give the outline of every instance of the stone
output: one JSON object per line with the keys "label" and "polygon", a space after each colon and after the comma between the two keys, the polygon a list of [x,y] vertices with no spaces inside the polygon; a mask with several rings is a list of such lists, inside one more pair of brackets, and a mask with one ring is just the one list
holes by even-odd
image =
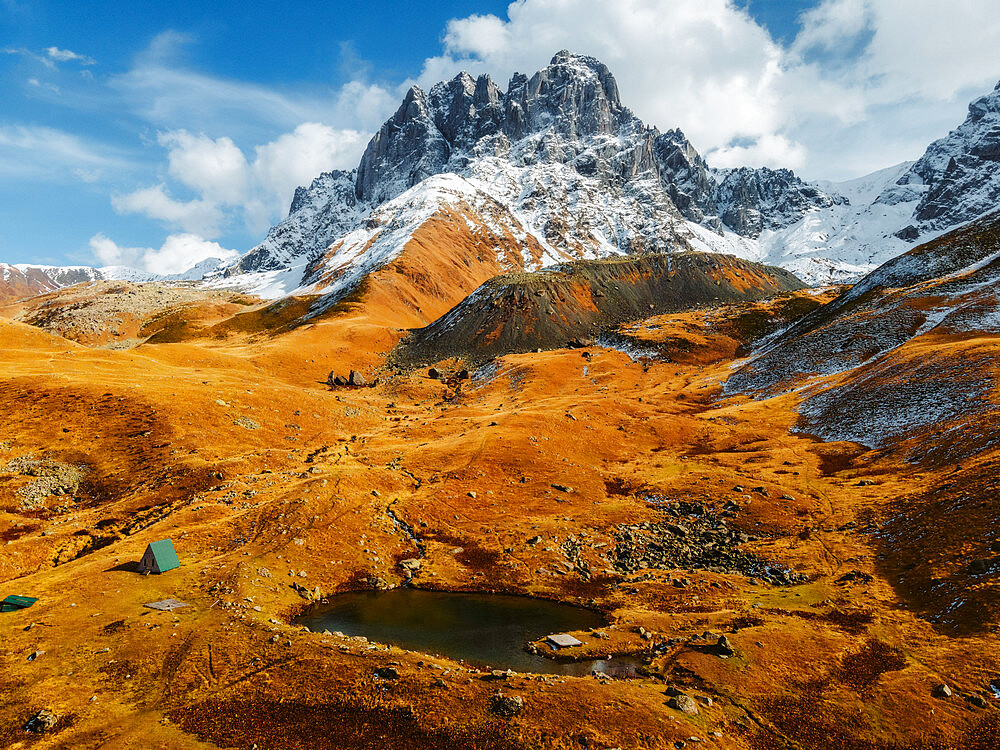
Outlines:
{"label": "stone", "polygon": [[375,675],[381,679],[386,680],[394,680],[399,679],[399,671],[394,667],[388,666],[380,668],[375,671]]}
{"label": "stone", "polygon": [[734,655],[735,653],[731,643],[726,635],[721,635],[718,639],[716,646],[717,653],[721,655],[730,656]]}
{"label": "stone", "polygon": [[422,560],[415,558],[409,558],[401,561],[399,565],[406,570],[413,572],[420,571],[422,564]]}
{"label": "stone", "polygon": [[952,697],[953,693],[952,689],[946,684],[942,683],[937,685],[933,688],[932,693],[935,697],[942,698],[948,698]]}
{"label": "stone", "polygon": [[348,385],[348,379],[341,375],[339,375],[334,378],[334,385],[339,387],[343,387]]}
{"label": "stone", "polygon": [[979,559],[973,559],[970,563],[968,567],[969,572],[974,575],[981,575],[989,572],[993,567],[996,561],[997,560]]}
{"label": "stone", "polygon": [[441,373],[437,369],[432,367],[428,371],[428,377],[432,379],[438,379],[441,377]]}
{"label": "stone", "polygon": [[34,714],[25,724],[23,728],[25,731],[35,733],[44,733],[52,729],[58,721],[59,717],[55,713],[48,709],[41,709]]}
{"label": "stone", "polygon": [[572,493],[573,489],[572,487],[556,483],[550,485],[555,489],[561,492],[568,493]]}
{"label": "stone", "polygon": [[971,694],[966,696],[966,700],[969,704],[981,709],[986,709],[988,706],[987,701],[981,696],[977,694]]}
{"label": "stone", "polygon": [[459,380],[467,380],[471,378],[469,369],[463,369],[458,372],[457,376]]}
{"label": "stone", "polygon": [[348,381],[351,386],[358,387],[365,387],[368,385],[367,381],[361,373],[352,369],[350,371]]}
{"label": "stone", "polygon": [[688,695],[681,693],[670,698],[668,702],[668,706],[683,713],[696,716],[699,712],[696,702]]}
{"label": "stone", "polygon": [[518,715],[523,711],[524,705],[523,697],[507,695],[498,691],[491,696],[489,706],[490,713],[501,718],[512,718]]}

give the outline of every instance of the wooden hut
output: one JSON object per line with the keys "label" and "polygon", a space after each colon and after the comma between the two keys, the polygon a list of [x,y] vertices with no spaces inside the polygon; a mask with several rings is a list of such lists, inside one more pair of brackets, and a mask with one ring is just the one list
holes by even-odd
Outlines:
{"label": "wooden hut", "polygon": [[142,557],[139,564],[139,572],[143,574],[155,573],[159,574],[179,567],[179,560],[171,540],[166,539],[151,543],[147,548]]}
{"label": "wooden hut", "polygon": [[37,598],[15,595],[11,595],[0,601],[0,612],[10,612],[28,608],[37,602]]}

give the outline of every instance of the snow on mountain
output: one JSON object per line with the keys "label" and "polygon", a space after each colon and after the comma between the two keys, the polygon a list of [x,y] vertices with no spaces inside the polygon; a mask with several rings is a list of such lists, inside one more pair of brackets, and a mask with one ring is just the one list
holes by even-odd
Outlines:
{"label": "snow on mountain", "polygon": [[[450,174],[460,178],[478,195],[473,204],[498,202],[546,249],[542,257],[528,262],[529,271],[553,260],[602,257],[626,253],[737,248],[745,258],[760,254],[742,239],[786,227],[808,212],[844,201],[805,183],[786,170],[711,171],[679,130],[662,133],[643,124],[621,101],[613,75],[599,60],[563,52],[530,78],[515,73],[504,93],[487,75],[476,79],[464,73],[425,92],[413,86],[397,111],[371,140],[356,172],[326,173],[297,194],[287,219],[271,230],[267,238],[213,283],[242,286],[263,294],[330,290],[317,282],[316,260],[325,256],[340,285],[359,278],[392,255],[385,243],[406,241],[418,220],[427,218],[428,199],[452,200],[448,188],[439,193],[440,182],[431,182],[426,192],[413,190],[425,181]],[[381,234],[377,250],[359,251],[373,240],[366,232],[385,221],[378,212],[391,202],[393,211],[411,222],[410,229]],[[358,263],[358,272],[342,270],[344,261]],[[338,252],[325,250],[339,242]],[[299,267],[306,275],[296,278]]]}
{"label": "snow on mountain", "polygon": [[917,162],[907,162],[854,180],[838,183],[821,182],[816,185],[828,194],[842,196],[847,201],[804,213],[796,223],[776,231],[761,233],[762,258],[788,269],[805,279],[815,281],[852,281],[911,248],[915,241],[925,242],[994,210],[1000,201],[1000,82],[992,92],[971,102],[967,119],[945,137],[932,143]]}

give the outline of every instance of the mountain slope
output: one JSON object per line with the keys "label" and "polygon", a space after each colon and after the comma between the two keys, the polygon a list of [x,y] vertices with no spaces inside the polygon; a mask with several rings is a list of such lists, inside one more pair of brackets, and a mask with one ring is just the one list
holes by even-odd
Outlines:
{"label": "mountain slope", "polygon": [[600,330],[614,324],[658,314],[739,301],[749,301],[804,287],[798,279],[782,269],[761,266],[729,256],[695,253],[676,253],[565,263],[538,273],[500,276],[490,279],[453,309],[426,327],[412,333],[401,351],[410,360],[432,360],[453,355],[477,361],[510,353],[562,347],[572,338],[596,335]]}
{"label": "mountain slope", "polygon": [[819,391],[810,391],[801,408],[804,428],[830,439],[852,440],[872,447],[943,425],[951,419],[962,419],[978,409],[976,403],[990,404],[991,378],[983,374],[992,367],[976,358],[962,365],[961,352],[949,355],[947,348],[908,358],[900,348],[921,341],[946,342],[1000,334],[1000,212],[996,212],[894,258],[834,300],[801,319],[744,364],[727,380],[727,390],[770,394],[797,388],[815,379]]}

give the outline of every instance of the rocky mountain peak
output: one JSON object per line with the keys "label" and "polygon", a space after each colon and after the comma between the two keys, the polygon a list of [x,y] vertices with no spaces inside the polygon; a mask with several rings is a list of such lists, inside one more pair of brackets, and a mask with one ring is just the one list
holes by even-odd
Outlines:
{"label": "rocky mountain peak", "polygon": [[926,186],[914,214],[917,229],[921,231],[941,229],[973,219],[994,208],[1000,198],[1000,171],[996,168],[1000,159],[1000,82],[995,89],[971,102],[966,120],[945,137],[932,143],[924,154],[900,180],[900,184],[919,182]]}
{"label": "rocky mountain peak", "polygon": [[[793,224],[808,210],[830,205],[833,199],[787,172],[746,170],[735,177],[711,170],[680,129],[662,133],[646,125],[621,103],[619,88],[609,68],[597,59],[563,50],[552,57],[550,64],[530,76],[514,73],[505,92],[486,74],[475,77],[463,72],[424,91],[415,85],[406,94],[400,106],[371,139],[355,173],[339,173],[296,193],[289,218],[271,231],[265,241],[242,259],[230,272],[273,271],[288,267],[293,257],[307,266],[321,261],[326,247],[368,221],[384,205],[436,175],[457,175],[525,222],[523,231],[537,237],[549,261],[616,254],[734,247],[723,223],[745,237],[756,237],[762,230]],[[353,176],[353,188],[346,197],[344,187]],[[399,216],[425,215],[416,210]]]}

